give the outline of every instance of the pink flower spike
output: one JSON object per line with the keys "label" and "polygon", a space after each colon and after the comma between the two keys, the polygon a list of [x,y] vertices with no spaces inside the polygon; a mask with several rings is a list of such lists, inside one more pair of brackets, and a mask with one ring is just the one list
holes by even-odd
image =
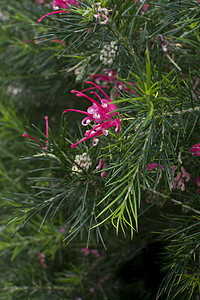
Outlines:
{"label": "pink flower spike", "polygon": [[163,166],[162,165],[158,166],[160,165],[156,163],[152,163],[147,166],[147,170],[152,170],[156,168],[160,167],[161,170],[163,170]]}
{"label": "pink flower spike", "polygon": [[112,127],[116,127],[114,132],[120,132],[121,122],[119,118],[113,120],[113,116],[118,115],[117,108],[112,102],[110,98],[106,94],[99,86],[91,82],[86,82],[93,84],[94,88],[98,88],[103,94],[108,99],[102,99],[94,90],[89,93],[96,95],[101,104],[92,98],[83,93],[76,90],[72,90],[71,92],[76,94],[79,97],[84,97],[92,102],[92,106],[88,107],[87,112],[73,109],[67,109],[62,113],[65,113],[69,111],[73,111],[82,113],[88,116],[82,120],[82,125],[85,126],[89,125],[92,121],[98,125],[93,125],[93,129],[85,131],[85,137],[77,143],[71,145],[72,150],[80,143],[90,138],[93,138],[92,144],[95,146],[97,145],[99,140],[98,137],[102,135],[108,136],[108,129]]}
{"label": "pink flower spike", "polygon": [[44,18],[49,16],[53,14],[62,13],[69,13],[69,11],[63,10],[57,10],[59,11],[55,11],[47,14],[43,16],[39,19],[38,18],[38,22],[41,22]]}
{"label": "pink flower spike", "polygon": [[194,156],[200,156],[200,143],[193,145],[190,150],[190,152],[192,152]]}
{"label": "pink flower spike", "polygon": [[42,146],[36,139],[29,135],[23,134],[21,135],[24,137],[28,137],[36,142],[43,151],[43,147]]}

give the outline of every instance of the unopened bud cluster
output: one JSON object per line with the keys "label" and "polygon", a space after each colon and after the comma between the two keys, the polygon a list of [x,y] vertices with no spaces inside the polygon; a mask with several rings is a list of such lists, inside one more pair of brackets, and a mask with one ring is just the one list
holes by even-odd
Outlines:
{"label": "unopened bud cluster", "polygon": [[115,57],[116,53],[118,46],[117,48],[116,42],[114,42],[112,41],[111,43],[104,46],[102,50],[101,49],[100,60],[102,61],[104,65],[112,65],[113,61]]}
{"label": "unopened bud cluster", "polygon": [[84,153],[81,155],[76,155],[74,162],[75,162],[72,167],[72,173],[74,174],[78,173],[82,173],[84,169],[85,170],[88,170],[92,164],[91,161],[90,157],[86,154],[88,153]]}

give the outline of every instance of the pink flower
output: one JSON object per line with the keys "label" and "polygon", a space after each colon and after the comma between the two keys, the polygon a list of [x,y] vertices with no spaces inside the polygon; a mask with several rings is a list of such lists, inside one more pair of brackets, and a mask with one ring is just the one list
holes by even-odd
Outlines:
{"label": "pink flower", "polygon": [[[46,124],[46,137],[47,137],[45,150],[47,151],[48,149],[48,143],[49,145],[48,139],[49,135],[48,122],[48,116],[45,116]],[[44,152],[44,149],[42,145],[38,142],[38,140],[31,136],[26,134],[22,134],[23,137],[28,137],[33,140],[38,144],[42,151],[43,150]]]}
{"label": "pink flower", "polygon": [[101,104],[92,98],[88,96],[83,92],[91,89],[84,90],[81,92],[72,89],[72,93],[76,93],[76,96],[80,97],[84,97],[88,99],[88,100],[92,102],[92,106],[87,109],[87,112],[79,110],[71,109],[67,109],[62,113],[65,113],[69,111],[73,111],[81,113],[88,115],[82,121],[82,125],[85,126],[89,125],[92,122],[96,123],[91,130],[87,130],[85,133],[85,138],[75,144],[71,145],[71,148],[75,148],[78,144],[90,138],[93,138],[93,146],[97,145],[98,141],[99,141],[98,137],[101,135],[108,135],[108,129],[112,127],[116,127],[115,131],[119,133],[121,123],[120,118],[112,119],[113,116],[119,115],[119,113],[114,111],[118,109],[112,102],[110,98],[107,95],[99,86],[94,83],[86,81],[86,83],[90,83],[100,90],[107,99],[102,99],[95,91],[90,91],[91,94],[95,94],[99,100],[100,100]]}
{"label": "pink flower", "polygon": [[[176,189],[174,188],[181,189],[183,192],[185,189],[185,182],[187,182],[190,180],[191,176],[191,174],[185,171],[185,170],[182,166],[181,168],[181,172],[178,172],[173,184],[171,177],[172,176],[169,176],[170,180],[170,184],[171,188]],[[174,176],[178,168],[177,166],[171,166],[172,170],[172,173]],[[185,178],[185,181],[184,180]]]}
{"label": "pink flower", "polygon": [[103,72],[109,75],[97,74],[95,74],[90,76],[91,78],[95,78],[95,82],[98,84],[101,82],[99,81],[109,82],[107,83],[112,83],[116,81],[117,81],[116,73],[113,70],[103,69]]}
{"label": "pink flower", "polygon": [[99,24],[103,25],[107,24],[109,20],[107,16],[108,16],[109,12],[108,13],[108,9],[104,8],[101,8],[101,4],[99,1],[97,4],[96,2],[93,6],[93,7],[97,12],[97,14],[94,14],[94,16]]}
{"label": "pink flower", "polygon": [[76,5],[78,8],[78,2],[77,4],[76,0],[54,0],[52,4],[52,6],[55,11],[53,12],[51,12],[43,16],[39,19],[38,18],[38,22],[41,22],[44,18],[53,14],[62,13],[69,13],[69,11],[65,10],[56,10],[60,7],[61,8],[68,9],[69,7],[69,5]]}
{"label": "pink flower", "polygon": [[200,156],[200,143],[193,145],[190,150],[190,152],[192,152],[194,156]]}
{"label": "pink flower", "polygon": [[152,163],[147,166],[147,170],[152,170],[156,168],[160,167],[161,170],[163,170],[163,167],[160,163],[160,165],[156,163]]}
{"label": "pink flower", "polygon": [[70,6],[68,5],[74,5],[78,6],[78,4],[76,0],[54,0],[52,4],[54,10],[58,9],[56,8],[58,7],[66,9]]}
{"label": "pink flower", "polygon": [[88,139],[93,138],[93,143],[92,141],[93,146],[95,146],[97,145],[99,141],[98,137],[101,135],[103,135],[107,136],[108,134],[108,129],[112,127],[116,127],[115,132],[119,132],[120,130],[121,120],[120,122],[119,118],[117,118],[113,121],[109,120],[102,123],[98,125],[94,125],[92,129],[85,132],[85,138],[84,138],[76,143],[71,145],[72,150],[73,149],[80,143]]}
{"label": "pink flower", "polygon": [[98,13],[99,14],[95,14],[94,16],[99,24],[104,25],[106,25],[107,24],[109,20],[106,14]]}
{"label": "pink flower", "polygon": [[[112,84],[114,84],[115,87],[116,85],[116,96],[118,96],[118,91],[117,89],[121,90],[125,92],[131,92],[135,94],[136,94],[135,91],[131,90],[131,89],[126,87],[124,82],[118,81],[116,76],[117,76],[115,72],[112,70],[104,69],[103,71],[108,75],[99,74],[95,74],[90,76],[90,77],[95,79],[95,83],[99,84],[102,81]],[[129,82],[129,84],[135,85],[133,83]],[[111,87],[109,86],[105,86],[106,88]]]}

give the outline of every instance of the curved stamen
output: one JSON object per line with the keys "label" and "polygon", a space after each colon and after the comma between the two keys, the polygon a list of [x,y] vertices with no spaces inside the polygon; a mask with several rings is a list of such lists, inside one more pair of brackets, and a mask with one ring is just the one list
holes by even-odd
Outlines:
{"label": "curved stamen", "polygon": [[[88,91],[96,89],[96,87],[92,87],[90,88],[88,88],[81,91],[83,92]],[[112,87],[107,85],[105,86],[103,85],[98,87],[104,88],[108,88]]]}
{"label": "curved stamen", "polygon": [[81,92],[75,90],[71,90],[72,93],[76,93],[76,96],[81,97],[82,96],[86,98],[91,101],[91,102],[96,104],[98,107],[102,108],[102,106],[96,101],[85,94]]}
{"label": "curved stamen", "polygon": [[23,134],[21,135],[24,137],[28,137],[36,142],[43,151],[43,147],[42,146],[36,139],[29,135]]}
{"label": "curved stamen", "polygon": [[47,14],[43,16],[39,19],[38,18],[38,22],[41,22],[44,18],[49,16],[53,14],[62,13],[69,13],[69,11],[63,10],[58,10],[60,11],[55,11]]}
{"label": "curved stamen", "polygon": [[84,138],[76,143],[71,145],[71,148],[74,149],[77,145],[86,140],[90,138],[95,137],[97,134],[98,137],[99,133],[98,132],[98,136],[97,133],[97,132],[94,133]]}
{"label": "curved stamen", "polygon": [[84,111],[73,109],[66,109],[63,113],[63,114],[67,112],[68,111],[72,111],[82,113],[90,116],[91,114]]}
{"label": "curved stamen", "polygon": [[95,94],[100,101],[102,100],[100,96],[94,91],[89,92],[92,94]]}
{"label": "curved stamen", "polygon": [[84,81],[87,83],[92,84],[98,88],[106,97],[110,102],[112,102],[110,98],[108,96],[99,86],[94,83],[89,81]]}

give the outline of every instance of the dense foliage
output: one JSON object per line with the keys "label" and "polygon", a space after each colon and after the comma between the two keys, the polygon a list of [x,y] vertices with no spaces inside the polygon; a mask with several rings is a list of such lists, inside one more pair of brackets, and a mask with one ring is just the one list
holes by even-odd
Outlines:
{"label": "dense foliage", "polygon": [[133,1],[111,0],[94,1],[58,0],[51,1],[37,0],[0,1],[0,60],[1,64],[0,77],[0,133],[1,239],[0,243],[1,257],[1,284],[0,295],[2,299],[161,299],[200,299],[199,265],[200,181],[200,118],[199,39],[200,1],[184,0]]}

